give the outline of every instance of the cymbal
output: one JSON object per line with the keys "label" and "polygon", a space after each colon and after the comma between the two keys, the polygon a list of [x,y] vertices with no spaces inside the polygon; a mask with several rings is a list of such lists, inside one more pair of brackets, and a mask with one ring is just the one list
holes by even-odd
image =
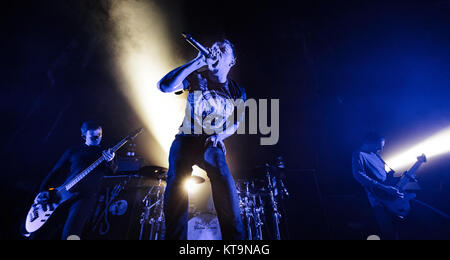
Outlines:
{"label": "cymbal", "polygon": [[167,175],[168,169],[163,167],[155,166],[143,166],[138,172],[138,174],[144,177],[147,177],[156,179],[167,180]]}
{"label": "cymbal", "polygon": [[282,167],[275,165],[271,165],[268,164],[264,165],[258,165],[252,168],[246,170],[248,171],[263,170],[274,170],[292,172],[316,172],[316,169],[308,168],[290,168]]}
{"label": "cymbal", "polygon": [[258,167],[245,171],[242,175],[243,178],[249,180],[266,180],[267,176],[267,172],[268,173],[272,176],[283,176],[285,175],[282,169],[270,166],[266,167],[267,166],[261,166],[263,167]]}
{"label": "cymbal", "polygon": [[284,178],[286,178],[286,175],[303,174],[312,174],[316,173],[316,169],[306,169],[284,168],[272,165],[267,164],[265,165],[257,165],[256,167],[248,169],[247,170],[243,172],[242,176],[244,176],[248,179],[266,179],[266,177],[267,173],[268,173],[273,176]]}
{"label": "cymbal", "polygon": [[136,178],[136,179],[141,177],[138,175],[113,175],[111,176],[105,176],[102,178],[107,179],[125,179]]}
{"label": "cymbal", "polygon": [[191,181],[192,179],[193,183],[198,184],[204,183],[206,180],[203,178],[199,176],[191,176],[190,179]]}

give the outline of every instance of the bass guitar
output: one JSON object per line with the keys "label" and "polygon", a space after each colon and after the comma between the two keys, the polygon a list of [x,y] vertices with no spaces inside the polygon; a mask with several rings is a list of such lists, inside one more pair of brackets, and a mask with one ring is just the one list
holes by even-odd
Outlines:
{"label": "bass guitar", "polygon": [[[45,196],[43,191],[37,195],[27,215],[25,222],[25,228],[28,233],[33,233],[42,228],[54,214],[56,210],[76,197],[78,193],[71,192],[72,188],[82,181],[106,159],[102,156],[84,170],[62,185],[56,188],[52,188],[47,191],[49,195],[49,199],[44,202],[41,198]],[[133,140],[138,135],[142,132],[143,128],[137,130],[122,140],[110,150],[114,153],[117,151],[128,142]]]}
{"label": "bass guitar", "polygon": [[405,192],[405,189],[410,182],[416,182],[416,173],[423,164],[427,162],[427,159],[425,155],[423,155],[417,158],[417,162],[413,165],[411,169],[402,175],[398,181],[390,180],[387,184],[396,188],[401,192],[405,194],[403,198],[397,198],[395,199],[391,196],[379,191],[375,193],[387,210],[393,214],[396,217],[400,219],[404,219],[410,214],[411,208],[410,201],[416,198],[416,194],[407,192]]}

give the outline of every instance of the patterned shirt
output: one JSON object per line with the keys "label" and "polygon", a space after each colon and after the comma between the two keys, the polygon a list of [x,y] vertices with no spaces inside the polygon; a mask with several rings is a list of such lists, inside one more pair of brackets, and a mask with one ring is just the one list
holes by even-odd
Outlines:
{"label": "patterned shirt", "polygon": [[222,132],[243,119],[246,98],[246,94],[245,90],[230,79],[223,83],[218,83],[208,78],[206,73],[202,73],[194,72],[183,81],[184,90],[189,91],[185,113],[185,117],[179,131],[179,135],[208,136]]}

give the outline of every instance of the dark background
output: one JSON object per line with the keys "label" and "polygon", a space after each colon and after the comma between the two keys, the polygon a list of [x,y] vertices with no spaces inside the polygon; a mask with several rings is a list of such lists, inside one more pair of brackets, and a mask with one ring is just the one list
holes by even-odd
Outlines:
{"label": "dark background", "polygon": [[[257,1],[250,5],[243,1],[185,1],[155,1],[169,18],[172,14],[182,29],[196,36],[202,42],[210,42],[218,37],[226,37],[237,45],[238,65],[232,73],[234,79],[246,87],[249,98],[280,98],[280,142],[274,147],[259,147],[259,136],[235,136],[228,140],[230,164],[235,178],[244,176],[248,170],[282,155],[288,169],[288,185],[292,195],[288,207],[291,239],[364,239],[371,234],[370,213],[364,193],[351,176],[351,154],[366,131],[379,131],[388,138],[386,152],[397,150],[426,138],[450,125],[450,15],[450,1],[294,1]],[[2,114],[1,179],[2,227],[0,239],[20,239],[19,227],[39,184],[65,149],[80,140],[78,128],[84,119],[99,118],[105,129],[105,143],[113,143],[142,123],[120,91],[116,73],[113,68],[113,53],[108,51],[111,29],[108,25],[110,1],[71,0],[67,1],[3,1],[1,11],[1,105]],[[448,213],[450,209],[449,154],[432,160],[419,174],[423,189],[419,194],[420,199]],[[450,234],[447,223],[427,209],[419,207],[407,227],[406,239],[436,239],[449,238]],[[186,59],[194,58],[195,52],[182,40],[178,31],[171,31],[170,38]],[[143,144],[149,136],[145,134],[139,137]]]}

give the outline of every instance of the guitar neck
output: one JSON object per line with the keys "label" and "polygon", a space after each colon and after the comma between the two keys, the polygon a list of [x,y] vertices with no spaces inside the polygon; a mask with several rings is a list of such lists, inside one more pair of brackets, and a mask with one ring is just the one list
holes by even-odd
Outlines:
{"label": "guitar neck", "polygon": [[104,161],[104,160],[103,156],[98,159],[92,164],[82,172],[79,174],[74,178],[67,184],[65,186],[66,190],[68,191],[76,185],[82,180],[99,165]]}
{"label": "guitar neck", "polygon": [[[78,184],[81,181],[105,160],[103,156],[100,157],[100,158],[96,160],[96,161],[83,171],[75,177],[67,184],[63,187],[68,191]],[[121,147],[127,143],[129,139],[125,138],[112,148],[110,150],[114,153],[118,151]]]}
{"label": "guitar neck", "polygon": [[417,161],[411,168],[409,171],[404,174],[400,180],[396,185],[396,187],[402,190],[404,189],[407,184],[411,181],[411,178],[414,178],[416,173],[421,166],[424,162],[420,161]]}

